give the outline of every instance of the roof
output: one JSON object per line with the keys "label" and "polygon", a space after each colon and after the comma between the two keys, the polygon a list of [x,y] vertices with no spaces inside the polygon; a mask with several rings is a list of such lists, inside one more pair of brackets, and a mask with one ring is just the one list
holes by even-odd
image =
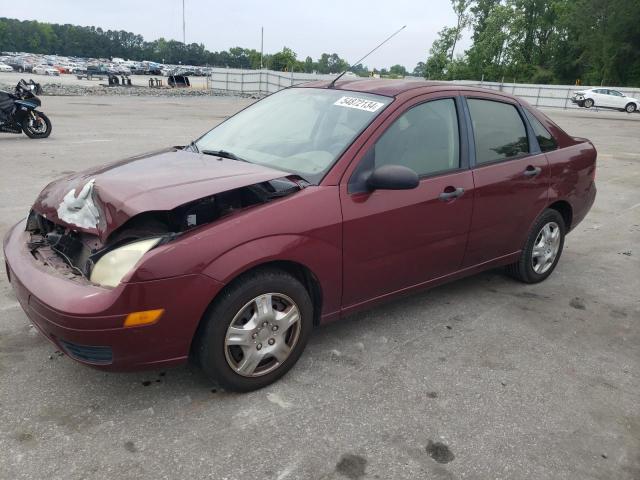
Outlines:
{"label": "roof", "polygon": [[[335,85],[336,90],[352,91],[394,97],[405,92],[412,90],[422,90],[418,94],[434,91],[450,90],[472,92],[484,92],[512,99],[516,97],[505,92],[473,86],[468,86],[449,83],[428,81],[420,79],[403,80],[381,79],[347,79],[339,80]],[[332,81],[315,81],[296,86],[302,87],[315,88],[326,88]]]}
{"label": "roof", "polygon": [[[342,79],[335,83],[335,89],[340,90],[352,91],[382,95],[387,96],[395,96],[409,90],[420,88],[442,86],[452,87],[452,89],[457,89],[457,86],[453,85],[436,82],[432,82],[420,79],[408,80],[374,79]],[[299,86],[314,88],[326,88],[332,81],[315,81]]]}

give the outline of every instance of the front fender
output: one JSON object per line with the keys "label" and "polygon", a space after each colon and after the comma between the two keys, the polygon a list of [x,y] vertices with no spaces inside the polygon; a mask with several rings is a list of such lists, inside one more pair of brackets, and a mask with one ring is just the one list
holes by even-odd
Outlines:
{"label": "front fender", "polygon": [[297,263],[309,269],[319,281],[323,299],[322,316],[326,318],[334,315],[339,311],[342,286],[341,263],[341,251],[338,245],[316,238],[304,235],[285,234],[259,238],[240,245],[228,251],[217,258],[201,272],[219,282],[227,284],[239,275],[260,265],[275,261],[284,261]]}

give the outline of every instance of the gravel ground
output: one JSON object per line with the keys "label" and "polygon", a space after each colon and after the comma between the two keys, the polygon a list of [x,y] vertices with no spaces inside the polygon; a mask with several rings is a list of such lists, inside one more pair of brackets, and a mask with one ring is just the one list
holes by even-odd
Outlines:
{"label": "gravel ground", "polygon": [[[112,374],[90,370],[61,355],[30,326],[4,277],[0,279],[0,479],[206,478],[325,479],[567,479],[638,480],[640,476],[640,156],[640,117],[616,113],[548,111],[550,115],[572,134],[591,138],[599,149],[598,198],[589,216],[567,239],[565,252],[555,273],[542,284],[529,286],[512,281],[499,272],[489,272],[403,299],[318,329],[297,366],[281,381],[261,391],[240,395],[212,390],[198,371],[189,367],[130,374]],[[46,97],[43,108],[55,125],[51,138],[37,142],[22,136],[0,135],[0,235],[25,215],[39,190],[52,179],[89,166],[168,145],[184,144],[250,101],[231,97],[176,98]]]}
{"label": "gravel ground", "polygon": [[[131,75],[132,86],[122,87],[124,86],[108,87],[106,78],[102,80],[78,80],[75,75],[66,74],[58,76],[47,76],[16,72],[10,73],[0,72],[0,90],[11,91],[22,77],[27,81],[31,79],[41,84],[43,91],[42,96],[151,96],[155,97],[222,96],[227,94],[222,91],[206,89],[206,77],[190,77],[191,88],[172,88],[167,85],[167,77],[139,75]],[[159,88],[149,88],[149,78],[162,79],[163,86]],[[244,94],[240,96],[251,98],[252,94]]]}

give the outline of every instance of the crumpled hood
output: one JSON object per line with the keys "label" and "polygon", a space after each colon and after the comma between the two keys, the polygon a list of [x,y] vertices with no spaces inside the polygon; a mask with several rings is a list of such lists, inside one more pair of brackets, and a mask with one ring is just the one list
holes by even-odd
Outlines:
{"label": "crumpled hood", "polygon": [[167,211],[192,201],[219,193],[287,176],[288,173],[259,165],[180,150],[170,149],[124,160],[78,173],[55,181],[46,186],[31,208],[55,223],[67,226],[75,230],[96,234],[104,242],[111,233],[133,216],[148,211]]}

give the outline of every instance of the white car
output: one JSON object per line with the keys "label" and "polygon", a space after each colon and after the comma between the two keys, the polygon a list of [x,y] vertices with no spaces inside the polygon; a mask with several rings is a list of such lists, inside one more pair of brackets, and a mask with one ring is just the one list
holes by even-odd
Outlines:
{"label": "white car", "polygon": [[14,69],[10,66],[3,63],[0,63],[0,72],[12,72],[13,70]]}
{"label": "white car", "polygon": [[38,74],[59,76],[60,72],[56,69],[47,65],[39,65],[33,68],[33,73]]}
{"label": "white car", "polygon": [[590,108],[594,106],[601,108],[609,108],[616,109],[630,113],[640,110],[640,100],[626,96],[618,90],[607,89],[603,88],[595,88],[576,92],[572,98],[571,101],[581,107]]}

